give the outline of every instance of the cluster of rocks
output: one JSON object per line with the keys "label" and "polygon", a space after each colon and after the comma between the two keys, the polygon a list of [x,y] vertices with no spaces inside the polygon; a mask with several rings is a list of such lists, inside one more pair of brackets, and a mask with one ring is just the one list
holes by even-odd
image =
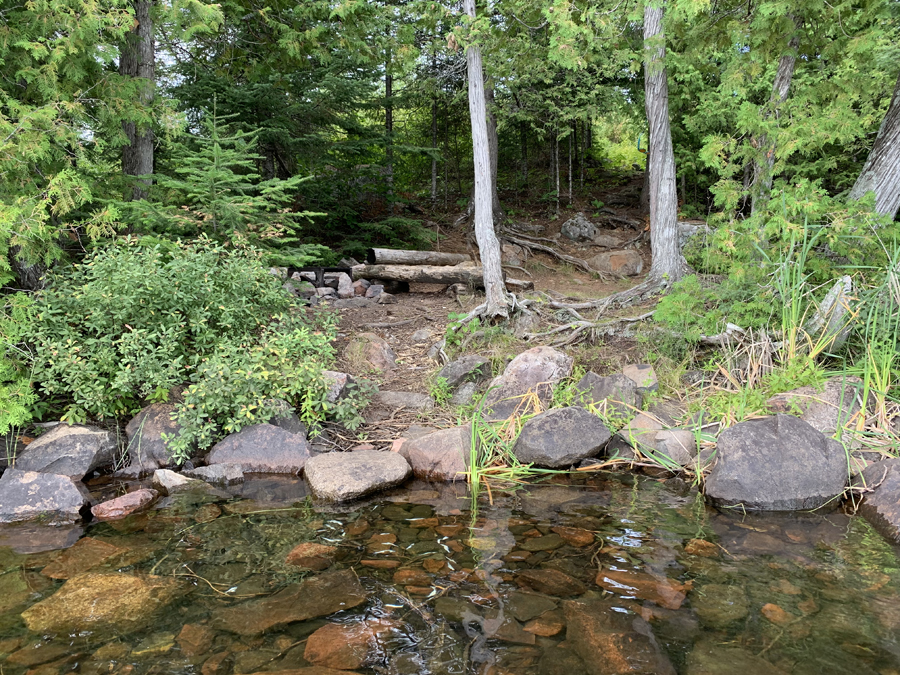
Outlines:
{"label": "cluster of rocks", "polygon": [[[573,359],[550,347],[534,347],[513,358],[500,376],[490,379],[490,362],[474,354],[445,365],[438,375],[452,391],[454,404],[470,402],[479,390],[487,389],[475,415],[475,425],[529,415],[512,450],[519,463],[555,469],[627,462],[673,473],[688,468],[697,475],[712,467],[705,485],[706,497],[717,506],[761,510],[814,509],[840,500],[852,476],[855,486],[878,486],[861,508],[886,535],[900,541],[900,461],[884,462],[880,453],[856,451],[850,454],[831,436],[859,411],[856,393],[859,381],[848,377],[828,382],[823,393],[805,387],[770,399],[773,415],[741,422],[717,434],[717,424],[705,424],[699,415],[680,425],[665,405],[653,404],[644,412],[644,397],[659,386],[652,367],[641,363],[604,377],[589,371],[563,397],[570,405],[553,408],[554,388],[572,373]],[[118,474],[134,478],[152,475],[152,485],[102,504],[94,504],[81,481],[95,470],[111,465],[117,456],[116,438],[110,431],[81,426],[58,425],[29,445],[0,481],[0,522],[52,517],[71,521],[85,516],[90,508],[95,518],[116,518],[149,506],[158,496],[189,489],[213,489],[242,481],[245,473],[303,473],[312,493],[320,499],[346,502],[401,484],[411,476],[430,481],[464,481],[480,436],[471,424],[443,429],[413,428],[384,452],[364,443],[352,452],[327,452],[320,439],[307,439],[307,430],[289,408],[267,423],[250,426],[223,439],[206,455],[176,473],[164,438],[178,433],[171,404],[154,404],[143,410],[125,427],[128,440],[127,464]],[[383,372],[396,366],[392,350],[378,335],[361,334],[352,339],[346,355]],[[381,391],[374,398],[370,422],[378,420],[377,412],[404,408],[425,414],[435,406],[431,398],[418,393]],[[354,387],[351,375],[331,372],[329,401],[337,401]]]}
{"label": "cluster of rocks", "polygon": [[326,272],[323,276],[324,285],[316,287],[317,279],[315,272],[295,272],[287,279],[287,268],[272,268],[271,273],[285,280],[283,286],[284,290],[294,296],[305,300],[311,304],[317,304],[323,302],[335,303],[337,307],[358,307],[379,304],[396,304],[395,293],[408,292],[408,285],[402,282],[382,281],[375,283],[366,279],[360,279],[353,281],[349,275],[343,272]]}

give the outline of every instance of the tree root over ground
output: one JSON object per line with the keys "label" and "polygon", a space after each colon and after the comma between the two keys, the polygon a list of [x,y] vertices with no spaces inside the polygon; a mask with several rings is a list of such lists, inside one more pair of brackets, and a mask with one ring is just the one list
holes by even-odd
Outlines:
{"label": "tree root over ground", "polygon": [[595,270],[588,263],[581,259],[561,253],[548,246],[527,240],[518,236],[513,236],[505,232],[499,233],[499,238],[512,244],[534,251],[543,252],[586,272],[593,275],[597,275],[600,279],[607,281],[613,278],[609,274]]}

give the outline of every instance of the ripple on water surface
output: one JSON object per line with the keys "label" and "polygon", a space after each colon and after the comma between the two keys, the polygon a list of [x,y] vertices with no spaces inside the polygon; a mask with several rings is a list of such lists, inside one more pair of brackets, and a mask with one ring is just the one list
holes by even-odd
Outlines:
{"label": "ripple on water surface", "polygon": [[256,477],[228,494],[184,494],[165,500],[159,508],[118,521],[65,530],[21,525],[0,529],[0,666],[4,675],[83,673],[218,675],[287,671],[299,675],[357,672],[396,675],[474,673],[560,675],[623,673],[712,675],[779,674],[900,674],[900,574],[896,552],[862,520],[839,514],[749,514],[717,512],[681,484],[604,473],[494,495],[473,514],[463,486],[418,484],[360,504],[342,506],[313,504],[299,479]]}

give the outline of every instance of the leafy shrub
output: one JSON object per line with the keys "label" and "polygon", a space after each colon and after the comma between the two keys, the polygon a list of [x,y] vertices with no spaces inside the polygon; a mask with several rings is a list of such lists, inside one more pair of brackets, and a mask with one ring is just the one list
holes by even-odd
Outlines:
{"label": "leafy shrub", "polygon": [[15,293],[2,298],[3,303],[0,307],[0,436],[7,434],[12,428],[20,426],[32,418],[32,407],[36,401],[36,395],[33,389],[28,368],[29,353],[25,349],[23,343],[25,331],[34,319],[33,306],[30,297],[23,293]]}
{"label": "leafy shrub", "polygon": [[234,249],[202,239],[192,244],[129,241],[93,252],[83,263],[51,275],[49,288],[39,297],[36,307],[37,321],[29,334],[37,349],[33,373],[44,393],[63,397],[69,402],[63,418],[75,422],[130,414],[147,401],[164,401],[174,386],[189,383],[175,415],[185,430],[174,446],[183,458],[194,444],[205,449],[222,435],[270,418],[276,409],[272,399],[286,399],[311,424],[329,413],[321,371],[332,356],[333,323],[324,315],[314,322],[294,311],[293,302],[263,265],[261,252],[252,248]]}

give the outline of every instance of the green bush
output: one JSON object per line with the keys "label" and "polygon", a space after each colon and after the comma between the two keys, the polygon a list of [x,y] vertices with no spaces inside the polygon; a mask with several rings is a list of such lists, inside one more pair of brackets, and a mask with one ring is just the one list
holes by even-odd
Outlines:
{"label": "green bush", "polygon": [[35,323],[29,336],[37,348],[33,375],[45,394],[64,398],[68,404],[63,418],[73,422],[129,415],[148,401],[165,401],[173,386],[189,384],[175,414],[184,431],[174,444],[180,458],[188,456],[192,447],[206,448],[222,435],[270,418],[276,409],[273,399],[286,399],[309,424],[336,412],[352,426],[355,410],[329,410],[320,370],[332,359],[333,322],[324,314],[313,320],[298,312],[276,278],[268,273],[259,250],[230,248],[201,239],[194,243],[155,243],[151,247],[132,240],[91,253],[83,263],[51,275],[49,287],[38,297]]}
{"label": "green bush", "polygon": [[0,306],[0,436],[7,434],[12,429],[28,422],[33,417],[32,408],[36,401],[36,395],[32,387],[31,376],[28,366],[30,354],[23,343],[26,329],[33,321],[33,303],[25,293],[15,293],[2,298]]}

